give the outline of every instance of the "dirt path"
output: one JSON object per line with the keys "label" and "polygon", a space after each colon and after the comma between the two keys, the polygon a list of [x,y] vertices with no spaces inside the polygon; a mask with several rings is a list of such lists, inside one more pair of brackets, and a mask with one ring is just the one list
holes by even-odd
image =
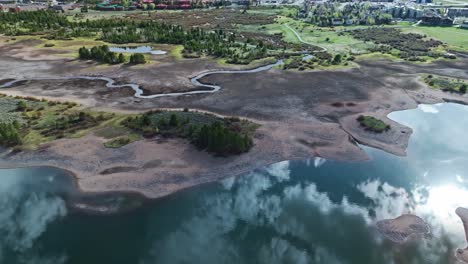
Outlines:
{"label": "dirt path", "polygon": [[327,50],[328,49],[324,47],[313,43],[308,42],[302,39],[302,38],[298,32],[287,24],[283,25],[294,33],[294,34],[300,42],[304,44],[309,45],[315,46],[321,48],[321,50],[313,51],[314,52],[326,52]]}

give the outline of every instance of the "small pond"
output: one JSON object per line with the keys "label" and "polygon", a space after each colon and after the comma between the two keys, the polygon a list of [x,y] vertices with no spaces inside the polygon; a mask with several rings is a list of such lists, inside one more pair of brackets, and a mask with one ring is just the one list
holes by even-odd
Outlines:
{"label": "small pond", "polygon": [[149,46],[137,46],[133,47],[110,47],[109,50],[113,52],[122,53],[140,53],[158,55],[162,55],[167,54],[167,52],[162,50],[154,50],[153,47]]}

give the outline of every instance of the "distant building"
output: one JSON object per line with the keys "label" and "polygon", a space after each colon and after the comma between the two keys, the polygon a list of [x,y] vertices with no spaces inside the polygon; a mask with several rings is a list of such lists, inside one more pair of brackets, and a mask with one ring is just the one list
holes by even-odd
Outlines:
{"label": "distant building", "polygon": [[9,9],[9,12],[16,13],[16,12],[20,12],[21,10],[22,9],[18,6],[14,7],[10,7]]}
{"label": "distant building", "polygon": [[449,26],[453,25],[453,20],[447,17],[443,17],[437,14],[433,13],[428,13],[421,17],[421,24],[425,25],[440,26]]}
{"label": "distant building", "polygon": [[338,26],[343,25],[343,20],[339,18],[333,18],[332,21],[331,20],[333,26]]}
{"label": "distant building", "polygon": [[463,21],[463,22],[460,26],[460,28],[467,29],[468,29],[468,21]]}
{"label": "distant building", "polygon": [[448,8],[447,12],[447,16],[452,17],[450,18],[459,17],[468,17],[468,8]]}
{"label": "distant building", "polygon": [[57,12],[61,12],[63,13],[65,11],[63,6],[61,5],[52,5],[54,6],[49,6],[48,10],[51,10]]}
{"label": "distant building", "polygon": [[430,0],[417,0],[416,2],[419,4],[426,4],[431,3],[434,1]]}

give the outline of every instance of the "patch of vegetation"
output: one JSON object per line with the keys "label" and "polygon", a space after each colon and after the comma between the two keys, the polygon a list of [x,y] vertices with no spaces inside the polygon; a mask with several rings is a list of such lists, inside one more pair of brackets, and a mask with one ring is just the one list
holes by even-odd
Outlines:
{"label": "patch of vegetation", "polygon": [[426,35],[433,38],[438,39],[450,45],[450,49],[465,51],[468,51],[468,31],[460,28],[452,27],[447,27],[425,26],[420,26],[416,27],[410,27],[403,29],[406,32],[418,33],[419,34]]}
{"label": "patch of vegetation", "polygon": [[366,116],[360,115],[357,119],[361,126],[365,128],[366,130],[378,133],[381,133],[389,130],[391,127],[383,121],[371,116]]}
{"label": "patch of vegetation", "polygon": [[9,147],[19,145],[23,142],[22,141],[20,135],[18,131],[19,127],[20,127],[18,122],[14,122],[12,123],[0,123],[0,145],[3,146]]}
{"label": "patch of vegetation", "polygon": [[435,58],[443,57],[452,58],[454,57],[433,50],[442,44],[440,41],[432,39],[426,40],[424,35],[409,33],[403,33],[398,29],[393,28],[371,27],[373,28],[359,29],[350,31],[350,34],[354,37],[361,40],[374,42],[379,45],[370,50],[373,52],[381,52],[396,55],[401,58],[412,61],[424,61],[424,56]]}
{"label": "patch of vegetation", "polygon": [[184,110],[186,111],[151,111],[144,114],[128,118],[123,121],[123,125],[136,131],[147,137],[152,137],[156,135],[160,135],[166,137],[172,137],[185,138],[195,145],[199,148],[215,154],[224,156],[246,152],[253,146],[252,135],[258,126],[249,121],[236,118],[219,118],[212,115]]}
{"label": "patch of vegetation", "polygon": [[2,110],[0,116],[0,145],[8,147],[19,145],[31,147],[37,146],[38,144],[61,138],[75,136],[79,132],[98,126],[103,122],[108,120],[113,117],[113,114],[108,114],[81,110],[76,103],[65,102],[65,103],[41,100],[39,100],[29,97],[24,98],[16,97],[0,96],[0,110]]}
{"label": "patch of vegetation", "polygon": [[428,75],[423,78],[424,82],[434,89],[439,89],[448,92],[454,92],[462,94],[466,94],[468,86],[468,81],[466,80],[452,78],[439,76]]}
{"label": "patch of vegetation", "polygon": [[119,148],[129,144],[133,142],[138,140],[140,138],[138,135],[132,134],[130,135],[128,135],[115,138],[109,141],[104,143],[104,146],[108,148]]}
{"label": "patch of vegetation", "polygon": [[392,15],[385,13],[378,9],[371,9],[369,4],[365,3],[351,3],[342,5],[341,3],[326,2],[313,5],[309,11],[307,19],[309,22],[323,27],[326,26],[333,26],[337,24],[342,24],[373,25],[390,24],[392,21]]}
{"label": "patch of vegetation", "polygon": [[[48,39],[70,40],[79,37],[95,37],[106,42],[118,44],[139,43],[151,43],[184,45],[183,55],[188,56],[198,56],[207,55],[220,58],[224,58],[233,63],[246,63],[269,56],[267,46],[261,42],[246,44],[237,42],[235,33],[230,32],[219,29],[206,31],[198,27],[186,29],[179,25],[156,22],[152,20],[120,18],[89,20],[77,22],[68,20],[65,16],[49,11],[28,11],[30,12],[6,13],[0,13],[0,34],[15,35],[46,34]],[[114,63],[117,59],[111,59],[109,54],[104,57],[108,63]]]}
{"label": "patch of vegetation", "polygon": [[[125,62],[125,58],[123,54],[121,53],[117,55],[117,53],[113,52],[110,51],[108,46],[107,45],[104,45],[100,46],[95,46],[90,49],[84,47],[80,48],[78,52],[79,56],[80,59],[85,60],[93,60],[104,63],[113,64],[118,64],[123,63]],[[144,60],[144,55],[143,58]]]}
{"label": "patch of vegetation", "polygon": [[129,59],[130,64],[144,64],[146,63],[146,59],[144,55],[139,53],[135,53],[130,56],[130,61]]}

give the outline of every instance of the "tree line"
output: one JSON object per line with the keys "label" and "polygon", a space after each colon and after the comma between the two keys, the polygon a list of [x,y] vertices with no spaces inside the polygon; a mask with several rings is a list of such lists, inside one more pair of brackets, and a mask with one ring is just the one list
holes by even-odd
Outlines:
{"label": "tree line", "polygon": [[226,58],[233,63],[248,63],[253,60],[262,58],[268,55],[267,48],[261,43],[250,43],[248,46],[238,42],[234,33],[227,33],[222,30],[206,31],[200,28],[185,30],[179,25],[170,25],[153,21],[141,21],[126,19],[105,19],[89,20],[76,22],[67,20],[65,16],[49,11],[40,10],[15,13],[0,13],[0,33],[8,35],[15,35],[47,33],[49,38],[58,39],[69,39],[75,37],[87,37],[94,36],[99,39],[111,43],[119,44],[136,43],[152,43],[184,45],[183,53],[187,56],[193,56],[208,55],[216,57]]}
{"label": "tree line", "polygon": [[[127,62],[125,56],[121,53],[117,54],[117,53],[111,51],[107,45],[100,46],[95,46],[90,49],[83,47],[79,49],[79,58],[85,60],[93,60],[104,63],[113,64],[119,64]],[[129,62],[132,64],[142,64],[146,63],[146,59],[144,55],[139,53],[135,53],[130,55]]]}
{"label": "tree line", "polygon": [[108,46],[106,45],[102,45],[104,46],[95,46],[90,49],[83,47],[79,49],[79,58],[85,60],[93,60],[104,63],[113,64],[118,64],[123,63],[125,62],[125,58],[123,54],[121,53],[117,55],[117,53],[113,52],[110,51]]}
{"label": "tree line", "polygon": [[162,113],[149,112],[135,117],[130,117],[123,121],[123,125],[141,133],[146,137],[152,137],[158,134],[169,137],[177,137],[189,139],[191,143],[199,148],[218,155],[227,155],[243,153],[249,151],[253,144],[252,138],[247,133],[243,133],[229,125],[222,120],[217,120],[207,124],[200,124],[188,117],[182,119],[178,114],[172,113],[168,118]]}
{"label": "tree line", "polygon": [[238,154],[246,152],[250,149],[253,145],[252,139],[247,136],[234,131],[229,130],[227,127],[220,122],[215,122],[210,125],[203,125],[200,130],[195,140],[195,144],[201,149],[205,149],[209,152],[224,154],[228,153],[233,154]]}

